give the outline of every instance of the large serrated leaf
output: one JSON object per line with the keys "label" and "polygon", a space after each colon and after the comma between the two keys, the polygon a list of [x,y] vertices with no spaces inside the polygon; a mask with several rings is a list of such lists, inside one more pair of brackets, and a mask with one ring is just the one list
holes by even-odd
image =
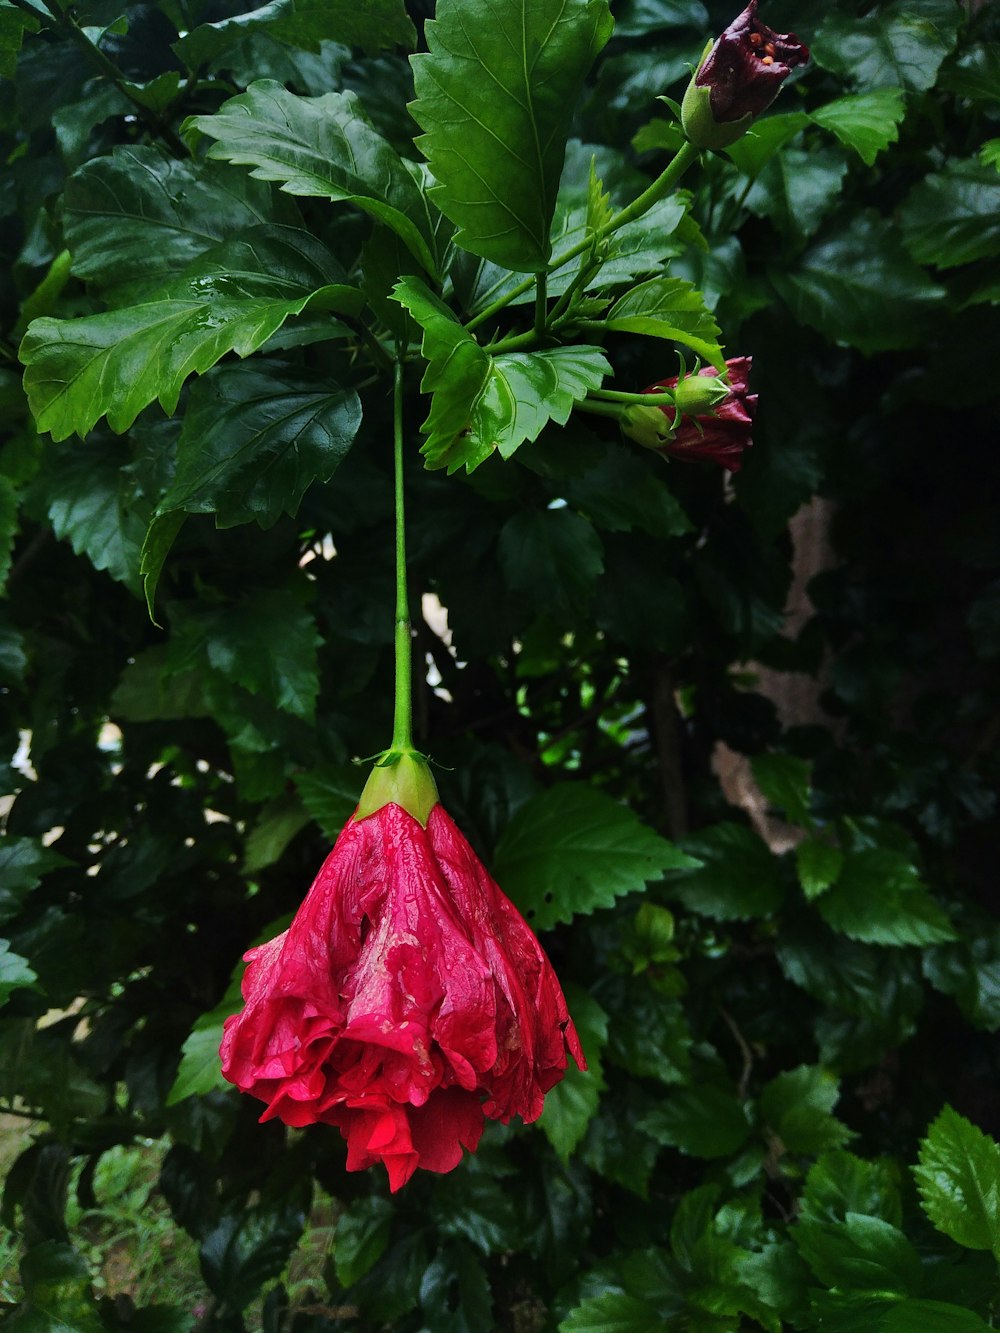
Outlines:
{"label": "large serrated leaf", "polygon": [[517,813],[497,845],[494,869],[499,882],[538,931],[612,904],[618,896],[642,889],[647,881],[658,878],[664,871],[693,866],[695,862],[666,840],[644,826],[630,810],[604,794],[582,784],[562,784],[533,799]]}
{"label": "large serrated leaf", "polygon": [[425,133],[417,140],[439,185],[433,191],[434,202],[458,228],[455,239],[460,247],[516,271],[532,272],[544,270],[550,256],[549,233],[574,105],[592,61],[610,37],[613,24],[606,0],[516,0],[498,7],[487,0],[440,0],[435,17],[424,26],[429,51],[411,57],[417,99],[409,110]]}
{"label": "large serrated leaf", "polygon": [[920,1146],[919,1163],[913,1171],[924,1210],[936,1228],[960,1245],[973,1250],[991,1250],[1000,1259],[1000,1145],[947,1104],[930,1127]]}
{"label": "large serrated leaf", "polygon": [[183,383],[191,373],[202,374],[230,350],[244,358],[262,345],[290,315],[301,313],[308,305],[355,312],[364,298],[344,281],[344,274],[324,246],[304,232],[295,229],[262,227],[204,253],[181,277],[158,291],[156,298],[134,307],[71,320],[41,319],[32,322],[19,350],[26,368],[24,384],[39,429],[62,441],[74,432],[84,436],[105,413],[111,429],[120,434],[129,428],[143,408],[156,399],[169,415],[175,410]]}
{"label": "large serrated leaf", "polygon": [[689,347],[710,364],[720,367],[724,366],[724,357],[718,342],[719,327],[705,305],[703,295],[690,283],[681,279],[660,277],[651,279],[627,292],[612,308],[601,322],[611,330],[668,339]]}
{"label": "large serrated leaf", "polygon": [[957,937],[953,926],[922,883],[918,871],[905,854],[886,848],[870,848],[848,855],[834,885],[816,900],[817,909],[830,926],[851,938],[866,943],[899,946],[909,944],[926,945],[946,942]]}
{"label": "large serrated leaf", "polygon": [[258,80],[245,93],[227,102],[217,114],[191,117],[184,125],[216,140],[208,156],[253,168],[253,177],[281,183],[281,189],[289,193],[351,203],[398,234],[412,254],[429,273],[435,274],[434,226],[414,168],[410,170],[389,143],[375,130],[353,92],[333,92],[317,98],[304,98],[289,92],[274,80]]}
{"label": "large serrated leaf", "polygon": [[867,166],[871,166],[879,152],[898,140],[899,134],[898,126],[905,114],[906,106],[904,95],[899,88],[883,88],[842,97],[811,112],[809,117],[817,124],[833,132],[840,141],[857,152]]}
{"label": "large serrated leaf", "polygon": [[585,519],[566,508],[518,512],[502,528],[499,541],[500,562],[511,590],[523,600],[528,609],[540,614],[553,616],[562,624],[580,619],[588,607],[596,581],[603,569],[603,550],[601,541],[594,529]]}
{"label": "large serrated leaf", "polygon": [[860,18],[849,12],[831,11],[810,42],[812,55],[818,65],[844,77],[861,90],[898,87],[921,92],[933,86],[942,62],[955,45],[962,10],[948,0],[891,0]]}
{"label": "large serrated leaf", "polygon": [[915,260],[945,269],[1000,255],[1000,176],[989,164],[974,160],[952,161],[940,172],[929,174],[916,184],[899,212],[904,243]]}

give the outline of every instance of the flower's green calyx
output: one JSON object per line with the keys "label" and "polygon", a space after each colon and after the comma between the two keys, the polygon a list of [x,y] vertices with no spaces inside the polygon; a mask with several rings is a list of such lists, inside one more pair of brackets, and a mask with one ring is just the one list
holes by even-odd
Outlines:
{"label": "flower's green calyx", "polygon": [[398,804],[425,828],[431,811],[439,799],[435,782],[425,758],[415,751],[399,752],[388,751],[380,759],[373,769],[363,790],[355,816],[356,820],[364,819],[390,803]]}

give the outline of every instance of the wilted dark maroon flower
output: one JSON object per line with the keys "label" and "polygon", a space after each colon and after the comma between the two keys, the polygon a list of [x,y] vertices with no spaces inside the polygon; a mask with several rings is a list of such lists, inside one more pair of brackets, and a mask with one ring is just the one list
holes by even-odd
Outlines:
{"label": "wilted dark maroon flower", "polygon": [[809,49],[793,34],[778,34],[757,19],[757,0],[751,0],[746,8],[719,37],[703,59],[685,94],[682,109],[682,120],[687,137],[696,147],[717,149],[728,145],[743,135],[753,122],[774,100],[792,69],[809,60]]}
{"label": "wilted dark maroon flower", "polygon": [[[758,396],[747,392],[752,357],[727,359],[728,384],[719,377],[714,367],[706,366],[695,375],[669,378],[647,387],[643,392],[674,391],[678,407],[637,406],[625,410],[622,423],[623,432],[637,442],[670,457],[715,462],[733,473],[741,469],[743,451],[752,445],[752,424]],[[698,408],[714,404],[707,413]]]}
{"label": "wilted dark maroon flower", "polygon": [[458,1165],[464,1148],[475,1151],[486,1116],[506,1122],[515,1114],[530,1122],[541,1114],[544,1094],[565,1074],[568,1049],[585,1069],[583,1054],[554,971],[530,928],[491,877],[441,805],[434,803],[424,823],[394,801],[361,818],[349,819],[287,932],[247,953],[243,1011],[227,1020],[221,1051],[225,1078],[268,1104],[261,1120],[277,1118],[294,1127],[320,1122],[337,1126],[347,1141],[347,1170],[384,1163],[394,1192],[419,1168],[445,1173]]}

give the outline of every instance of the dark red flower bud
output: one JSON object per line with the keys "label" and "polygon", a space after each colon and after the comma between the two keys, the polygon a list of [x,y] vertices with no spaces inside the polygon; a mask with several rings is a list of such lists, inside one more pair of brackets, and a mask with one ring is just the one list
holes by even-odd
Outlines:
{"label": "dark red flower bud", "polygon": [[394,1192],[419,1168],[446,1173],[479,1144],[485,1116],[507,1122],[515,1113],[528,1123],[541,1115],[544,1094],[565,1074],[568,1049],[582,1069],[585,1061],[556,976],[530,927],[497,886],[440,803],[414,814],[393,801],[348,821],[287,932],[248,952],[243,988],[245,1008],[226,1022],[221,1054],[225,1078],[268,1104],[261,1120],[277,1118],[294,1127],[322,1122],[338,1127],[347,1142],[347,1170],[384,1163]]}
{"label": "dark red flower bud", "polygon": [[809,49],[793,34],[778,34],[757,19],[757,0],[751,0],[746,8],[729,26],[707,52],[689,85],[682,104],[682,121],[687,138],[698,148],[718,149],[736,141],[748,130],[753,121],[772,103],[792,69],[809,60]]}
{"label": "dark red flower bud", "polygon": [[[752,425],[758,395],[747,393],[747,384],[752,362],[751,357],[739,357],[726,361],[729,382],[726,393],[708,414],[686,415],[673,407],[642,406],[628,409],[623,420],[623,432],[631,438],[669,457],[714,462],[732,472],[740,471],[742,451],[752,445]],[[719,380],[715,368],[706,365],[696,376],[686,376],[679,387],[679,377],[668,378],[646,388],[644,394],[679,389],[680,401],[696,402],[700,395],[692,380],[707,378],[717,385],[725,383]]]}

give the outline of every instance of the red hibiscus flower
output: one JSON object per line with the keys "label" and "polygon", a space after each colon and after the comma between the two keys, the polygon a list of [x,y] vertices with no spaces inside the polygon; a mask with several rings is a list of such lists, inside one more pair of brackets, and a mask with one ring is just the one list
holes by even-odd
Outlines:
{"label": "red hibiscus flower", "polygon": [[752,357],[738,357],[726,361],[728,381],[721,379],[713,367],[707,365],[695,375],[668,378],[646,388],[644,393],[674,390],[676,406],[639,406],[626,409],[622,419],[623,432],[631,438],[670,457],[715,462],[733,473],[740,470],[743,450],[752,446],[752,425],[758,396],[747,392]]}
{"label": "red hibiscus flower", "polygon": [[383,1161],[393,1192],[406,1183],[417,1167],[446,1173],[479,1144],[485,1115],[506,1122],[516,1113],[529,1123],[541,1114],[544,1094],[564,1075],[568,1048],[582,1069],[584,1058],[556,976],[530,927],[492,879],[440,803],[429,810],[425,825],[400,805],[390,801],[366,816],[349,819],[287,932],[248,952],[243,988],[245,1009],[226,1021],[221,1053],[225,1078],[268,1104],[261,1120],[277,1118],[294,1127],[320,1122],[337,1126],[347,1141],[347,1170],[358,1170]]}
{"label": "red hibiscus flower", "polygon": [[774,100],[792,69],[809,61],[809,50],[793,33],[783,34],[773,31],[757,18],[757,0],[751,1],[707,51],[686,92],[682,108],[682,119],[686,135],[696,147],[716,149],[727,146],[743,135],[753,122]]}

